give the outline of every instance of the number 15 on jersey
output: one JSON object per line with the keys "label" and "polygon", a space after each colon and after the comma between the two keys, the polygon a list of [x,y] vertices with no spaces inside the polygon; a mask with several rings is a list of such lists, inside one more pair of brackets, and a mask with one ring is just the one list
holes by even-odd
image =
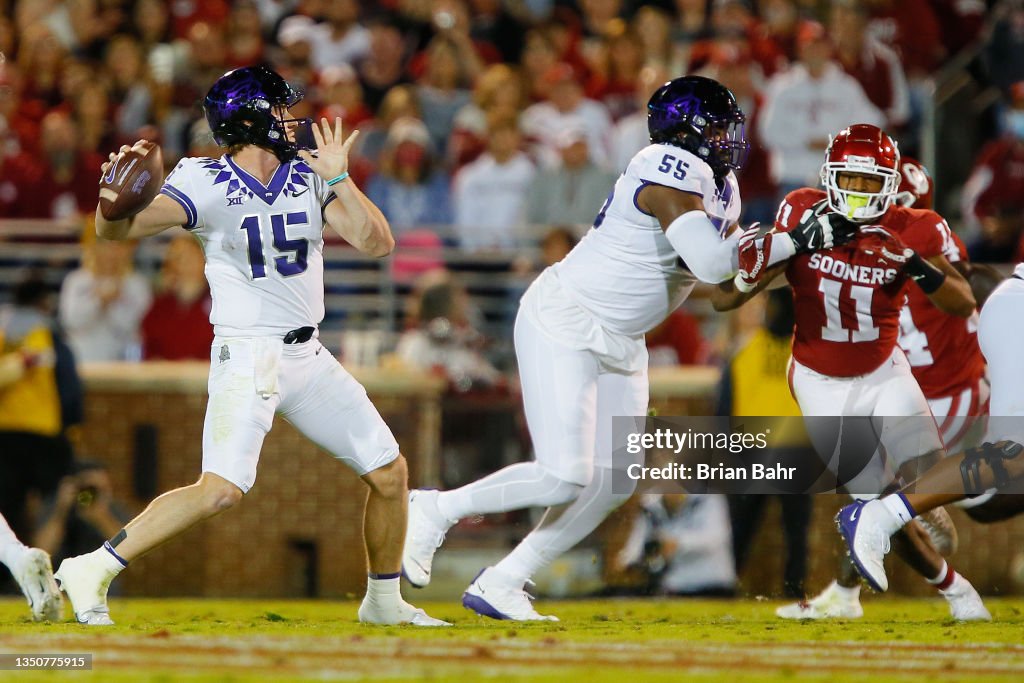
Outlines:
{"label": "number 15 on jersey", "polygon": [[272,246],[278,255],[273,257],[274,268],[283,276],[287,277],[300,274],[307,269],[308,240],[304,238],[289,239],[286,229],[309,225],[306,212],[295,212],[271,214],[253,214],[244,217],[239,228],[245,231],[246,235],[251,276],[253,280],[266,277],[266,260],[263,243],[263,228],[265,224],[265,218],[269,218],[272,237]]}

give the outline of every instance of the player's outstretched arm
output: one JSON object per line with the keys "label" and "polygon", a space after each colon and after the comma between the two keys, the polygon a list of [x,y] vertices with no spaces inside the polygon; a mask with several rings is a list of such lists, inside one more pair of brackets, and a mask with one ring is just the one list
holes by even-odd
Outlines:
{"label": "player's outstretched arm", "polygon": [[[728,280],[717,284],[713,289],[709,298],[714,309],[719,312],[729,311],[738,308],[762,291],[777,288],[770,286],[777,277],[785,272],[788,263],[779,263],[767,269],[759,279],[753,289],[746,291],[740,291],[736,286],[734,280]],[[784,277],[781,286],[785,284]]]}
{"label": "player's outstretched arm", "polygon": [[[104,218],[98,204],[96,209],[95,220],[96,234],[103,239],[114,240],[131,240],[154,235],[172,227],[185,225],[188,221],[184,208],[177,202],[162,194],[157,194],[153,201],[141,211],[128,218],[112,221]],[[122,146],[117,153],[111,153],[101,168],[101,178],[106,175],[110,167],[118,157],[132,148],[128,146]]]}
{"label": "player's outstretched arm", "polygon": [[948,314],[964,318],[970,317],[976,309],[976,302],[969,283],[949,262],[944,256],[938,255],[926,260],[915,254],[908,260],[904,270],[926,294],[935,306]]}
{"label": "player's outstretched arm", "polygon": [[736,241],[723,239],[704,211],[703,197],[665,186],[652,184],[644,187],[637,199],[641,209],[657,218],[670,243],[683,260],[689,270],[701,281],[714,284],[730,279],[735,275],[737,268]]}
{"label": "player's outstretched arm", "polygon": [[322,118],[319,127],[314,123],[312,130],[317,146],[317,155],[303,149],[298,154],[322,179],[328,182],[338,200],[328,204],[325,210],[325,221],[342,237],[360,251],[372,256],[381,257],[390,254],[395,244],[388,221],[381,211],[359,190],[348,176],[348,158],[351,148],[359,133],[355,131],[344,140],[341,119],[336,117],[333,130],[326,118]]}

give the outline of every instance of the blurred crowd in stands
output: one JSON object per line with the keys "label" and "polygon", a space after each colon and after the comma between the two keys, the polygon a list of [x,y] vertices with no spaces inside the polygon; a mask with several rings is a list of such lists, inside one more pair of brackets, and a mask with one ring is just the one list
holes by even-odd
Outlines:
{"label": "blurred crowd in stands", "polygon": [[919,155],[933,76],[961,51],[985,42],[981,63],[988,83],[1004,95],[1006,113],[987,135],[1004,139],[978,157],[979,170],[964,196],[965,221],[978,235],[978,253],[1003,255],[1020,232],[1019,145],[1024,126],[1012,112],[1024,103],[1024,10],[1016,0],[995,3],[978,0],[666,0],[383,0],[2,0],[0,4],[0,133],[0,215],[11,217],[63,218],[93,212],[97,169],[109,151],[143,137],[160,141],[168,166],[184,155],[218,155],[198,104],[210,84],[229,68],[266,61],[308,94],[296,114],[343,119],[347,127],[363,130],[354,176],[387,213],[397,234],[422,225],[452,226],[461,246],[472,249],[510,246],[514,227],[531,223],[589,225],[613,179],[646,140],[644,103],[657,84],[684,73],[709,74],[733,89],[746,113],[755,153],[741,176],[746,222],[771,217],[780,192],[815,181],[828,135],[852,120],[879,123],[898,138],[905,153]]}
{"label": "blurred crowd in stands", "polygon": [[[815,185],[827,136],[853,120],[880,124],[898,139],[903,153],[930,158],[944,153],[934,141],[934,91],[944,69],[966,69],[988,93],[964,128],[980,129],[976,165],[962,187],[940,187],[940,193],[958,193],[962,216],[950,215],[980,261],[1011,262],[1024,256],[1024,2],[1009,0],[509,0],[0,0],[0,217],[80,220],[89,235],[99,167],[109,152],[143,137],[161,143],[168,168],[183,155],[221,155],[202,116],[200,100],[212,82],[229,68],[266,61],[307,94],[295,115],[343,119],[345,127],[362,131],[351,173],[389,218],[399,243],[394,272],[417,296],[445,281],[410,283],[444,261],[440,258],[401,258],[404,249],[458,248],[474,254],[519,247],[525,225],[541,226],[543,264],[514,259],[512,273],[528,275],[566,251],[592,222],[618,173],[647,141],[645,103],[659,83],[687,72],[718,78],[734,91],[748,117],[746,131],[754,149],[740,177],[745,223],[771,220],[782,194],[796,186]],[[205,357],[209,331],[202,323],[211,304],[202,280],[201,255],[187,239],[174,241],[157,284],[131,271],[131,248],[85,241],[81,267],[63,282],[59,317],[80,360]],[[651,334],[654,363],[704,362],[718,355],[684,310]],[[404,351],[441,343],[431,321],[408,315],[409,328],[424,327]],[[472,315],[453,327],[471,328]]]}

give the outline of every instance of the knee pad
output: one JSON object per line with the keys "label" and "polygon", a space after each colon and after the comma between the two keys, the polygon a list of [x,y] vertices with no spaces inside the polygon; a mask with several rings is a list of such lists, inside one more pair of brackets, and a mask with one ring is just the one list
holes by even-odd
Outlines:
{"label": "knee pad", "polygon": [[960,468],[965,494],[982,494],[988,487],[982,484],[980,467],[983,462],[988,465],[993,474],[995,488],[999,489],[1008,485],[1012,479],[1005,466],[1004,461],[1017,458],[1024,449],[1024,445],[1011,441],[1003,441],[995,443],[987,442],[978,447],[966,450]]}

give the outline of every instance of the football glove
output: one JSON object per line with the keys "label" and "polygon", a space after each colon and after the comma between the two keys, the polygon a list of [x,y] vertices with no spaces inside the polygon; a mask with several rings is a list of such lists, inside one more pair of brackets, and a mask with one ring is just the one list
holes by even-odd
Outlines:
{"label": "football glove", "polygon": [[762,226],[758,223],[754,223],[742,233],[737,243],[738,255],[738,272],[733,282],[738,290],[745,293],[750,291],[755,287],[763,272],[767,269],[772,247],[772,241],[780,235],[770,230],[769,226]]}
{"label": "football glove", "polygon": [[787,233],[792,241],[796,254],[805,253],[840,246],[852,240],[858,231],[858,224],[835,212],[830,212],[827,200],[821,200],[804,212],[795,228]]}

